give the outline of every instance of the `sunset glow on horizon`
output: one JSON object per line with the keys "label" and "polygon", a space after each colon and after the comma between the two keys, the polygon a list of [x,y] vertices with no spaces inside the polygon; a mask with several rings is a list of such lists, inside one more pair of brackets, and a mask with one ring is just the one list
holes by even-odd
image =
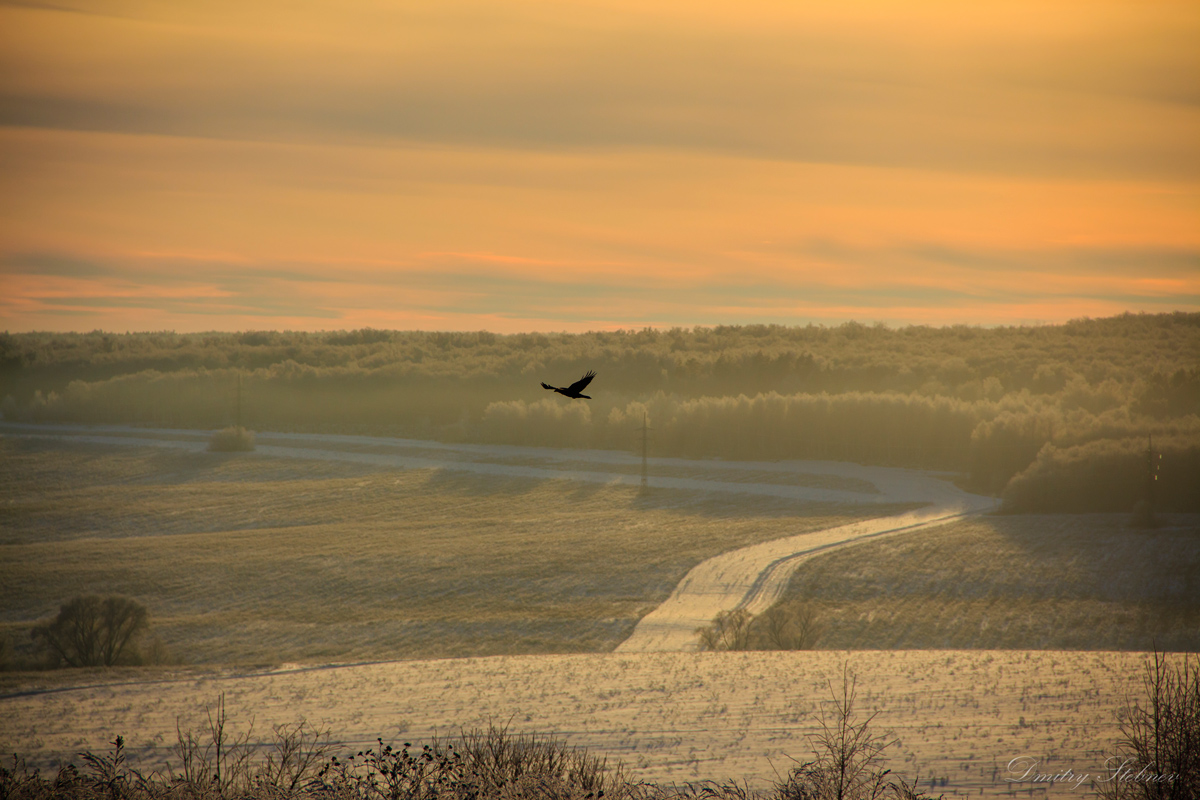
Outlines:
{"label": "sunset glow on horizon", "polygon": [[436,3],[159,2],[155,0],[0,0],[0,330],[330,330],[368,327],[429,330],[562,331],[752,323],[1029,324],[1127,312],[1200,311],[1200,6],[1194,2],[1035,2],[981,6],[940,2],[673,4],[653,9],[620,0],[576,2],[442,0]]}

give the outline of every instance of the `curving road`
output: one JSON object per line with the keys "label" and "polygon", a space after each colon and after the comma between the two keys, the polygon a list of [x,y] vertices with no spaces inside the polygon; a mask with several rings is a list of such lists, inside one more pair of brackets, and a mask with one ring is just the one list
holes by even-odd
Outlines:
{"label": "curving road", "polygon": [[711,558],[694,567],[684,578],[666,601],[639,622],[632,635],[616,648],[617,652],[693,651],[698,649],[697,629],[706,625],[720,612],[741,609],[755,615],[766,610],[782,596],[794,571],[807,559],[819,553],[886,535],[940,525],[956,518],[992,509],[993,498],[968,496],[961,503],[933,506],[897,515],[872,519],[747,547]]}
{"label": "curving road", "polygon": [[[796,567],[814,554],[881,536],[928,527],[993,508],[995,500],[962,491],[932,472],[821,461],[749,462],[655,458],[649,460],[653,487],[772,496],[799,501],[862,505],[924,503],[924,508],[745,547],[704,561],[691,570],[664,603],[641,620],[631,636],[617,648],[618,652],[688,651],[697,649],[696,629],[710,622],[719,612],[742,608],[755,615],[778,600]],[[365,463],[386,468],[444,469],[502,476],[637,485],[640,481],[640,459],[628,453],[494,445],[466,445],[390,438],[323,434],[258,433],[256,453],[243,455]],[[148,446],[203,453],[212,431],[137,428],[130,426],[39,425],[0,422],[0,435],[14,438],[43,439],[115,446]]]}

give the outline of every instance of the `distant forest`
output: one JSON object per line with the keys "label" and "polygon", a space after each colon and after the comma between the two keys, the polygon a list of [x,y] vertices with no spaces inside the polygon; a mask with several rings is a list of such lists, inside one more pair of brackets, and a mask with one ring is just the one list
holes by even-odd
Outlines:
{"label": "distant forest", "polygon": [[[1001,328],[843,325],[798,327],[757,325],[562,334],[441,333],[366,329],[346,332],[0,334],[0,407],[6,420],[219,428],[237,420],[251,429],[334,432],[542,446],[635,449],[644,420],[648,421],[652,455],[764,460],[817,458],[957,471],[978,491],[1003,494],[1009,511],[1130,510],[1153,486],[1156,509],[1200,511],[1200,314],[1172,313],[1079,320],[1060,325]],[[591,369],[598,373],[586,400],[573,401],[541,389],[539,381],[565,387]],[[1151,481],[1146,454],[1152,434],[1159,480]]]}

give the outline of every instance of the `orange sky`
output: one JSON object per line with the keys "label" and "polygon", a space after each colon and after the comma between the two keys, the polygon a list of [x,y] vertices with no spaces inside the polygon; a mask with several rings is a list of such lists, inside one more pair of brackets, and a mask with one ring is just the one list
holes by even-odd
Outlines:
{"label": "orange sky", "polygon": [[955,2],[681,3],[493,1],[191,2],[139,0],[0,0],[0,328],[9,330],[486,329],[500,332],[769,322],[1024,323],[1135,311],[1200,310],[1200,3],[1008,2],[993,8]]}

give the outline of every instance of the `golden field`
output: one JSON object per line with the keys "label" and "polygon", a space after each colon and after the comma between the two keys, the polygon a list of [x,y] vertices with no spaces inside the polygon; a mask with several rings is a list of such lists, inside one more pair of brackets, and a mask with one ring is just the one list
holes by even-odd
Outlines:
{"label": "golden field", "polygon": [[[73,594],[120,592],[144,602],[171,664],[144,667],[0,673],[0,752],[20,753],[45,766],[125,735],[135,763],[147,768],[169,763],[177,729],[197,729],[222,694],[236,730],[269,733],[273,725],[309,720],[350,751],[382,739],[401,743],[495,722],[518,732],[548,733],[625,763],[636,778],[670,782],[733,778],[763,787],[811,754],[809,741],[844,663],[858,675],[859,707],[895,740],[885,765],[937,795],[1086,797],[1088,786],[1024,781],[1014,759],[1034,760],[1048,771],[1101,778],[1117,735],[1118,711],[1141,686],[1141,668],[1151,645],[1195,650],[1197,531],[1195,516],[1171,515],[1160,530],[1132,530],[1123,515],[985,515],[842,547],[806,559],[795,572],[783,603],[816,607],[822,631],[813,652],[608,653],[698,562],[732,549],[912,507],[899,504],[843,506],[732,491],[638,490],[630,484],[478,474],[448,469],[392,469],[369,463],[0,437],[0,610],[17,658],[28,657],[28,627]],[[797,485],[871,493],[871,487],[822,474],[786,476],[728,462],[696,462],[671,474],[732,484]]]}
{"label": "golden field", "polygon": [[857,673],[860,708],[879,711],[875,726],[895,738],[885,765],[910,780],[919,775],[925,789],[936,778],[936,793],[994,796],[1087,797],[1064,783],[1049,788],[1028,782],[1008,783],[1010,760],[1036,758],[1055,772],[1103,774],[1105,751],[1114,745],[1117,713],[1127,692],[1139,688],[1144,654],[1046,651],[923,651],[596,654],[489,657],[239,672],[208,669],[103,672],[48,675],[23,688],[51,691],[0,698],[0,746],[49,759],[103,746],[117,734],[126,735],[133,757],[146,766],[169,760],[177,723],[185,730],[203,727],[205,710],[223,693],[237,733],[252,727],[264,739],[272,725],[305,719],[326,730],[349,751],[384,742],[420,742],[435,734],[496,722],[515,732],[549,733],[625,763],[639,779],[674,782],[734,778],[762,787],[811,754],[807,737],[816,731],[829,680],[838,680],[843,661]]}
{"label": "golden field", "polygon": [[29,625],[75,594],[125,594],[143,603],[151,612],[153,629],[172,655],[189,663],[273,663],[609,650],[627,636],[640,617],[666,598],[686,572],[702,560],[731,549],[891,512],[901,506],[852,507],[788,502],[772,498],[659,490],[645,498],[633,486],[482,476],[447,470],[393,470],[346,463],[199,452],[180,453],[149,447],[107,447],[0,438],[0,632],[24,647]]}

